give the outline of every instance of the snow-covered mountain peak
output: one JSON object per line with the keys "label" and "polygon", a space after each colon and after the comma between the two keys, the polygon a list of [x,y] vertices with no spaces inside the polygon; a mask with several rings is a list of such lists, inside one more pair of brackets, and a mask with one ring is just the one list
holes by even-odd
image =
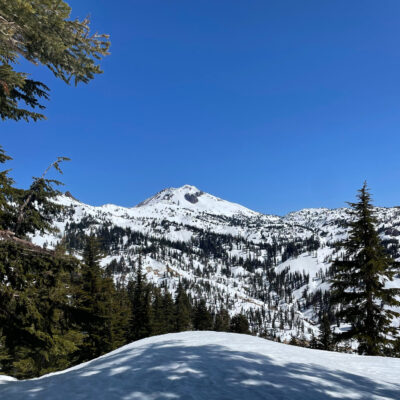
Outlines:
{"label": "snow-covered mountain peak", "polygon": [[203,213],[226,216],[243,215],[249,217],[259,216],[260,214],[241,205],[224,200],[202,191],[196,187],[191,185],[185,185],[178,188],[168,188],[161,191],[137,205],[135,208],[154,208],[159,209],[165,207],[172,209],[176,209],[178,208]]}
{"label": "snow-covered mountain peak", "polygon": [[136,207],[141,207],[149,205],[153,205],[159,203],[180,205],[180,201],[185,200],[193,203],[197,203],[197,198],[203,194],[199,189],[194,186],[189,185],[185,185],[178,188],[172,188],[174,187],[164,189],[157,193],[153,196],[145,200],[137,205]]}

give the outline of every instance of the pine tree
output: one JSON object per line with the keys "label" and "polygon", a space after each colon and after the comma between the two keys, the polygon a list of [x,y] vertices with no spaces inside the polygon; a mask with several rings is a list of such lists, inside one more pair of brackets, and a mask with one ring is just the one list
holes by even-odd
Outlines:
{"label": "pine tree", "polygon": [[109,43],[107,35],[90,34],[89,19],[79,20],[70,18],[71,9],[63,0],[32,0],[28,1],[2,0],[0,4],[0,118],[18,120],[36,120],[45,118],[43,114],[34,110],[41,110],[45,108],[41,103],[41,99],[48,99],[49,88],[43,83],[32,79],[28,79],[28,73],[15,71],[15,66],[21,57],[36,65],[46,66],[56,77],[67,83],[74,81],[75,85],[80,82],[87,83],[97,74],[102,72],[96,62],[108,53]]}
{"label": "pine tree", "polygon": [[232,332],[245,334],[249,334],[249,324],[248,320],[245,315],[241,314],[237,314],[232,317],[230,325],[230,331]]}
{"label": "pine tree", "polygon": [[226,309],[222,308],[216,315],[215,319],[214,328],[215,331],[228,332],[230,329],[230,324],[231,320],[228,312]]}
{"label": "pine tree", "polygon": [[365,182],[357,197],[359,201],[355,203],[350,203],[352,220],[348,239],[342,244],[346,251],[344,258],[335,261],[333,265],[334,275],[332,282],[332,289],[333,303],[339,307],[338,317],[350,324],[350,329],[338,335],[336,341],[355,339],[359,342],[358,350],[359,354],[376,355],[383,355],[394,343],[393,337],[397,330],[391,324],[394,317],[400,316],[398,312],[394,311],[391,307],[400,306],[400,302],[396,299],[396,295],[400,294],[400,289],[389,289],[385,287],[385,283],[392,280],[395,273],[398,269],[397,265],[386,253],[380,241],[375,225],[377,221],[374,214],[369,191]]}
{"label": "pine tree", "polygon": [[331,324],[328,315],[324,313],[321,320],[320,329],[320,334],[318,338],[318,347],[324,350],[330,350],[332,349],[333,341],[333,334],[331,328]]}
{"label": "pine tree", "polygon": [[84,265],[82,267],[82,285],[78,300],[78,306],[82,316],[82,323],[86,336],[80,351],[80,361],[85,361],[99,356],[113,349],[113,342],[112,319],[114,287],[111,278],[105,278],[99,264],[102,255],[98,241],[92,234],[86,240],[86,244],[83,256]]}
{"label": "pine tree", "polygon": [[161,289],[156,287],[153,290],[153,298],[151,308],[151,317],[152,335],[159,335],[167,333],[164,322],[163,303],[163,297],[161,293]]}
{"label": "pine tree", "polygon": [[206,303],[204,299],[200,299],[202,300],[199,300],[194,310],[194,316],[193,325],[195,330],[211,330],[213,326],[213,323],[212,316],[206,305]]}
{"label": "pine tree", "polygon": [[[66,256],[61,250],[49,251],[24,240],[15,237],[10,230],[16,231],[19,219],[21,228],[20,237],[37,229],[46,231],[49,226],[49,219],[58,209],[51,200],[58,193],[53,189],[50,181],[41,181],[37,191],[26,191],[14,188],[12,180],[8,178],[8,171],[2,171],[0,175],[0,219],[1,223],[0,260],[0,324],[1,328],[0,339],[3,345],[1,353],[3,371],[18,377],[32,377],[59,368],[64,368],[70,365],[72,355],[77,349],[82,336],[77,328],[68,322],[73,306],[69,297],[73,286],[72,277],[79,264],[77,260]],[[1,148],[0,155],[0,163],[10,159]]]}
{"label": "pine tree", "polygon": [[128,288],[131,305],[131,316],[129,334],[128,333],[129,340],[134,341],[150,336],[152,332],[151,321],[150,289],[145,280],[145,277],[142,272],[142,263],[140,258],[136,276],[136,280],[134,282],[130,281],[128,284]]}
{"label": "pine tree", "polygon": [[131,310],[128,292],[124,286],[117,284],[114,291],[114,295],[112,301],[112,326],[113,348],[118,348],[128,343],[129,326],[129,322],[131,318]]}
{"label": "pine tree", "polygon": [[[12,204],[15,200],[16,191],[14,187],[13,188],[14,181],[8,176],[9,170],[5,170],[0,172],[0,229],[4,230],[8,230],[12,227],[15,220],[15,207],[12,206]],[[13,159],[5,153],[4,149],[0,145],[0,163],[3,164]]]}
{"label": "pine tree", "polygon": [[0,241],[0,322],[2,339],[6,358],[2,360],[2,372],[20,378],[33,377],[59,368],[64,368],[69,365],[70,358],[77,349],[81,339],[79,331],[74,329],[67,321],[71,306],[68,296],[70,292],[72,272],[77,269],[78,260],[69,257],[56,255],[52,252],[7,240]]}
{"label": "pine tree", "polygon": [[174,302],[171,295],[165,287],[164,293],[162,297],[162,311],[164,326],[164,331],[167,333],[175,332],[175,328],[176,324],[174,309]]}
{"label": "pine tree", "polygon": [[176,323],[175,330],[178,332],[190,330],[191,326],[191,304],[186,292],[184,289],[181,281],[180,280],[177,289],[177,293],[175,301],[175,319]]}

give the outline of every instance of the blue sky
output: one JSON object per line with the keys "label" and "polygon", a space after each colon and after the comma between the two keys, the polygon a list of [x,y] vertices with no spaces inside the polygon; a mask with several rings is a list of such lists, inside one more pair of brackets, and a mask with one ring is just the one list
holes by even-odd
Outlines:
{"label": "blue sky", "polygon": [[101,63],[105,72],[89,84],[75,87],[58,82],[43,68],[27,66],[33,77],[47,83],[52,89],[47,111],[48,120],[40,123],[1,122],[2,146],[14,157],[12,174],[20,186],[28,186],[31,176],[39,175],[56,156],[65,155],[73,160],[64,167],[65,190],[69,190],[82,201],[97,205],[108,203],[132,206],[165,187],[193,184],[203,190],[262,212],[280,214],[306,207],[340,207],[348,200],[353,200],[357,190],[367,178],[377,205],[391,206],[400,204],[400,4],[399,0],[371,1],[332,1],[310,0],[254,1],[120,0],[113,2],[102,0],[69,0],[74,16],[83,17],[91,13],[93,29],[111,34],[112,54]]}

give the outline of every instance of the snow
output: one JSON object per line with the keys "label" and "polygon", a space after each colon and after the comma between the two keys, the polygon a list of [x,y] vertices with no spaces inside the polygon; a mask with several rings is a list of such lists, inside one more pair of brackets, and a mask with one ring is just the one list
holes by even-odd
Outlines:
{"label": "snow", "polygon": [[38,379],[23,381],[9,381],[0,378],[0,398],[10,400],[30,399],[51,400],[118,399],[133,400],[182,399],[200,400],[288,399],[292,400],[335,399],[394,400],[400,398],[400,386],[399,381],[400,359],[361,356],[313,350],[277,343],[246,335],[211,332],[186,332],[148,338],[128,345],[99,358],[61,372],[49,374]]}
{"label": "snow", "polygon": [[[305,309],[303,295],[305,288],[310,295],[318,290],[329,291],[330,285],[324,274],[340,252],[334,245],[348,236],[348,208],[328,209],[324,208],[304,209],[282,217],[261,214],[204,192],[194,186],[185,185],[179,188],[166,188],[133,208],[128,208],[110,204],[97,207],[87,205],[67,196],[60,196],[57,201],[66,206],[66,211],[54,224],[60,232],[42,235],[38,234],[32,238],[34,243],[52,248],[61,240],[67,230],[67,224],[83,224],[86,235],[101,226],[143,233],[148,237],[148,245],[163,238],[171,242],[187,242],[192,250],[179,250],[179,246],[165,244],[157,246],[162,250],[142,256],[143,269],[147,279],[156,285],[166,286],[173,295],[180,278],[184,278],[190,282],[189,294],[194,298],[205,298],[209,306],[216,310],[222,307],[227,308],[231,315],[242,312],[269,311],[272,319],[281,312],[293,310],[304,324],[304,339],[310,339],[311,332],[317,335],[316,310],[312,306]],[[278,273],[287,270],[292,273],[305,271],[310,277],[309,281],[294,290],[292,302],[275,291],[262,267],[257,269],[258,290],[254,289],[254,272],[245,268],[239,260],[258,259],[261,263],[271,258],[264,245],[278,244],[278,251],[272,268]],[[134,268],[139,264],[138,243],[127,244],[128,233],[118,243],[114,243],[101,263],[103,267],[113,260],[123,260],[128,268],[124,271],[113,276],[116,281],[126,282],[134,276]],[[381,238],[400,246],[400,208],[377,208],[376,212]],[[218,256],[209,258],[205,261],[196,240],[209,234],[230,235],[239,241],[222,247],[232,262]],[[282,330],[278,329],[277,335],[283,340],[290,340],[292,336],[300,337],[303,333],[287,326]],[[298,255],[289,259],[283,258],[284,247],[289,242],[299,244]],[[319,241],[319,249],[308,252],[305,241],[312,238]],[[265,287],[274,300],[271,307],[260,294]],[[392,282],[387,282],[387,287],[400,288],[400,275]],[[271,325],[263,321],[259,329],[270,331]],[[80,257],[80,253],[76,251],[75,256]]]}

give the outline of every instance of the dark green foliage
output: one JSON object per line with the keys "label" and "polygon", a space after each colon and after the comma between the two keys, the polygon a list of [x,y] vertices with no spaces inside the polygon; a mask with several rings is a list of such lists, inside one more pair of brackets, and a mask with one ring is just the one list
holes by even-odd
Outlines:
{"label": "dark green foliage", "polygon": [[88,236],[87,242],[83,256],[84,265],[82,266],[80,290],[77,297],[77,305],[81,319],[81,326],[85,334],[85,338],[81,347],[79,357],[82,362],[99,356],[113,349],[113,332],[112,327],[113,309],[114,287],[111,278],[104,276],[99,264],[102,255],[99,249],[99,245],[95,236]]}
{"label": "dark green foliage", "polygon": [[325,313],[322,318],[320,326],[320,335],[318,338],[318,348],[325,350],[332,350],[333,344],[333,334],[331,328],[331,323],[327,314]]}
{"label": "dark green foliage", "polygon": [[131,318],[131,310],[129,298],[126,288],[118,284],[117,284],[114,290],[112,305],[112,326],[113,348],[118,348],[129,342],[128,341],[129,327],[129,322]]}
{"label": "dark green foliage", "polygon": [[400,302],[396,299],[396,295],[400,293],[399,289],[385,289],[385,280],[392,280],[398,266],[387,254],[381,243],[375,227],[376,221],[373,212],[370,193],[365,183],[358,195],[359,202],[349,203],[352,209],[351,214],[355,220],[349,224],[351,229],[348,239],[343,243],[346,252],[344,257],[335,261],[333,265],[334,275],[332,282],[332,301],[338,307],[337,317],[350,324],[351,328],[337,336],[336,340],[356,339],[359,343],[358,352],[362,354],[373,355],[384,355],[393,345],[393,336],[398,330],[391,326],[392,318],[400,316],[400,314],[387,307],[399,306]]}
{"label": "dark green foliage", "polygon": [[178,285],[176,298],[175,301],[175,312],[176,324],[175,328],[177,332],[183,331],[190,330],[191,326],[191,313],[192,309],[190,301],[184,289],[181,280]]}
{"label": "dark green foliage", "polygon": [[51,70],[56,77],[69,84],[73,80],[75,84],[81,82],[88,83],[97,74],[102,72],[97,63],[103,56],[108,54],[109,43],[107,35],[90,34],[89,19],[80,20],[70,20],[71,9],[63,0],[3,0],[0,3],[0,118],[18,120],[34,120],[43,119],[44,115],[39,112],[45,107],[40,103],[41,99],[48,99],[49,88],[44,84],[28,78],[28,74],[24,72],[18,72],[14,69],[20,56],[34,64],[45,66]]}
{"label": "dark green foliage", "polygon": [[213,321],[212,316],[206,305],[206,303],[204,299],[200,299],[197,303],[194,310],[193,322],[193,326],[195,330],[212,330],[213,326]]}
{"label": "dark green foliage", "polygon": [[230,325],[230,331],[232,332],[245,334],[249,334],[249,324],[247,319],[245,315],[241,314],[237,314],[232,317]]}
{"label": "dark green foliage", "polygon": [[71,274],[77,266],[77,260],[70,257],[61,257],[49,252],[39,252],[35,249],[5,240],[0,243],[0,305],[0,325],[2,329],[2,340],[6,348],[8,359],[2,361],[2,372],[21,378],[35,376],[60,368],[64,368],[70,365],[70,355],[76,351],[83,336],[68,321],[71,311],[71,307],[68,297]]}
{"label": "dark green foliage", "polygon": [[[15,210],[11,204],[15,199],[15,190],[13,187],[14,181],[8,176],[9,170],[5,170],[0,172],[0,229],[6,230],[10,228],[15,220]],[[0,145],[0,163],[3,164],[12,159],[12,158],[7,155],[2,147]]]}
{"label": "dark green foliage", "polygon": [[129,340],[134,341],[150,336],[152,332],[151,321],[151,306],[150,302],[151,300],[150,295],[151,291],[150,288],[145,281],[145,278],[142,272],[142,267],[140,260],[136,276],[136,280],[128,282],[128,290],[131,303],[131,317],[129,333]]}
{"label": "dark green foliage", "polygon": [[176,329],[175,311],[174,302],[170,293],[166,290],[164,290],[164,294],[162,300],[162,306],[163,322],[165,332],[168,333],[174,332]]}
{"label": "dark green foliage", "polygon": [[227,310],[222,308],[216,315],[215,317],[214,330],[217,331],[222,331],[227,332],[230,330],[230,326],[231,320],[229,314]]}

